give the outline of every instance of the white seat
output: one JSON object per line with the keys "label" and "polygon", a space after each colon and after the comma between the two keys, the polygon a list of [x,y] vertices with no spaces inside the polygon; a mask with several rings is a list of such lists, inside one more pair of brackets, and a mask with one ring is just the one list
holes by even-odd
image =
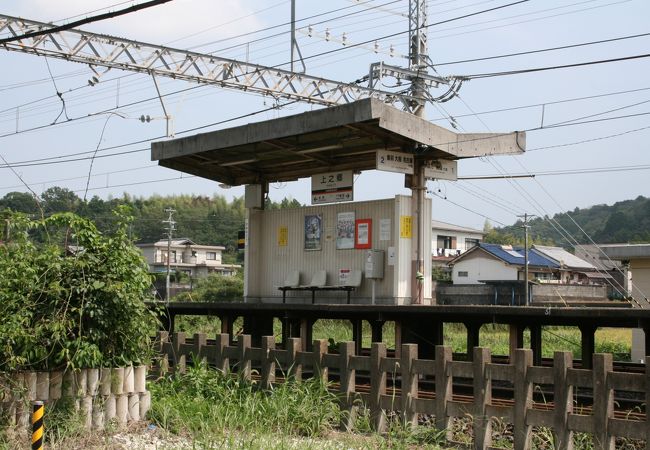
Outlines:
{"label": "white seat", "polygon": [[362,271],[360,270],[351,270],[349,274],[348,278],[345,283],[341,283],[340,285],[346,287],[350,287],[359,288],[361,284],[362,278]]}
{"label": "white seat", "polygon": [[327,274],[325,270],[318,270],[312,277],[311,281],[308,285],[300,286],[307,288],[311,287],[315,287],[317,288],[326,286],[326,282]]}
{"label": "white seat", "polygon": [[300,283],[300,272],[298,271],[294,271],[290,273],[289,273],[287,277],[284,282],[284,284],[278,287],[279,289],[286,288],[295,288],[299,287]]}

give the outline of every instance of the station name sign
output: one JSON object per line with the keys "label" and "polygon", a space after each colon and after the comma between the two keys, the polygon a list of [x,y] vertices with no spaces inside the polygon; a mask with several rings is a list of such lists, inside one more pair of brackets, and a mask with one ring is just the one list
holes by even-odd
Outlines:
{"label": "station name sign", "polygon": [[321,174],[313,175],[311,179],[312,189],[311,204],[320,204],[353,201],[353,170],[343,170],[343,171],[331,172]]}

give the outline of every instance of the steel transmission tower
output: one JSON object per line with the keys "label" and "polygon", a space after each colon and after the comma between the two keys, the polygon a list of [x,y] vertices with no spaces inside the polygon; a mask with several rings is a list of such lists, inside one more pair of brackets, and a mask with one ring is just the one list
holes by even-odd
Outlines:
{"label": "steel transmission tower", "polygon": [[[409,0],[409,54],[410,70],[417,75],[412,78],[411,93],[413,98],[420,99],[426,98],[428,93],[428,87],[419,75],[427,75],[427,68],[430,62],[428,55],[427,40],[427,13],[426,0]],[[424,113],[425,102],[421,100],[414,100],[415,104],[411,106],[411,111],[416,115],[422,117]]]}

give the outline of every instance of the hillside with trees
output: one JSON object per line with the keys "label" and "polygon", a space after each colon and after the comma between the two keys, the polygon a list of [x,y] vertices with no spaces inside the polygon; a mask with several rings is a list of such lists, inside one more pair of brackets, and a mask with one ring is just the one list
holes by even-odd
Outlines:
{"label": "hillside with trees", "polygon": [[[47,216],[59,212],[71,212],[93,220],[100,231],[109,231],[114,228],[115,218],[112,212],[119,204],[129,207],[134,218],[129,230],[130,236],[137,242],[152,242],[165,238],[164,221],[167,216],[164,209],[170,207],[176,210],[174,217],[176,224],[175,236],[189,238],[199,244],[222,245],[226,247],[225,258],[230,261],[237,257],[236,246],[237,232],[244,229],[245,214],[244,199],[240,197],[230,201],[219,195],[207,196],[184,195],[170,196],[135,197],[125,194],[121,197],[104,200],[96,196],[85,202],[72,191],[59,187],[52,187],[43,192],[38,203],[31,194],[20,192],[10,192],[0,199],[0,212],[7,209],[25,213],[34,217]],[[588,238],[579,228],[577,224],[597,243],[623,243],[650,242],[650,198],[640,196],[635,199],[618,202],[613,205],[597,205],[587,208],[575,208],[572,212],[555,214],[552,218],[580,243],[590,243]],[[546,218],[537,217],[530,221],[529,237],[532,244],[571,246],[554,227],[554,223]],[[493,228],[487,221],[485,242],[523,245],[522,221],[518,221],[510,226]],[[301,207],[300,203],[293,199],[285,199],[280,202],[267,201],[266,208],[271,209]]]}
{"label": "hillside with trees", "polygon": [[[595,243],[631,243],[650,242],[650,198],[640,196],[635,199],[618,202],[610,206],[605,204],[597,205],[587,208],[576,208],[572,211],[567,213],[560,213],[553,216],[554,222],[545,218],[535,218],[529,221],[529,235],[532,243],[551,244],[562,246],[572,246],[573,242],[568,243],[554,227],[565,230],[576,240],[582,244],[591,243],[585,233],[589,235]],[[506,227],[492,228],[488,226],[485,241],[504,244],[523,243],[522,221],[518,221],[514,224]]]}
{"label": "hillside with trees", "polygon": [[[11,192],[0,198],[0,215],[4,209],[24,213],[32,217],[49,216],[58,212],[71,212],[92,220],[100,231],[105,232],[114,229],[116,220],[112,211],[120,205],[127,206],[134,218],[128,231],[131,238],[138,242],[154,242],[166,237],[165,225],[162,221],[168,217],[164,210],[170,207],[176,210],[174,217],[176,224],[175,236],[189,238],[198,244],[213,245],[222,245],[226,247],[225,260],[232,262],[240,256],[236,250],[238,231],[244,229],[245,215],[244,198],[239,198],[229,201],[220,195],[206,196],[183,195],[173,196],[154,196],[147,198],[135,197],[125,194],[121,197],[104,200],[96,196],[85,202],[77,194],[66,188],[52,187],[42,193],[38,202],[29,193]],[[285,199],[280,202],[267,201],[266,207],[270,209],[300,207],[301,203],[292,199]]]}

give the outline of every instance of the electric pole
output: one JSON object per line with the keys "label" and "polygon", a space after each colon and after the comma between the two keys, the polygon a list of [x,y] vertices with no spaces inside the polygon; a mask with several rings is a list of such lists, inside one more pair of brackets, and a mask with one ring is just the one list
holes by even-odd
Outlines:
{"label": "electric pole", "polygon": [[523,223],[522,227],[524,230],[524,238],[525,236],[524,245],[524,275],[525,297],[525,306],[529,306],[530,299],[529,298],[529,290],[528,251],[528,229],[531,227],[527,224],[529,219],[535,217],[534,215],[528,215],[526,212],[524,215],[520,215],[516,217],[523,218]]}
{"label": "electric pole", "polygon": [[[428,59],[427,42],[427,6],[425,0],[409,0],[409,69],[415,74],[411,79],[411,95],[416,99],[411,106],[414,116],[424,117],[425,100],[428,90],[425,80],[420,76],[427,74]],[[426,223],[424,215],[426,182],[424,175],[424,162],[416,155],[414,159],[414,171],[410,188],[412,192],[412,210],[416,219],[416,245],[415,260],[412,265],[412,304],[423,304],[424,266],[424,228],[432,225]]]}
{"label": "electric pole", "polygon": [[161,221],[167,225],[166,229],[167,233],[167,240],[168,238],[167,247],[166,274],[166,281],[165,300],[168,304],[169,300],[170,289],[171,249],[171,245],[172,237],[176,222],[173,219],[173,214],[177,211],[170,207],[165,209],[165,212],[168,213],[168,219]]}

